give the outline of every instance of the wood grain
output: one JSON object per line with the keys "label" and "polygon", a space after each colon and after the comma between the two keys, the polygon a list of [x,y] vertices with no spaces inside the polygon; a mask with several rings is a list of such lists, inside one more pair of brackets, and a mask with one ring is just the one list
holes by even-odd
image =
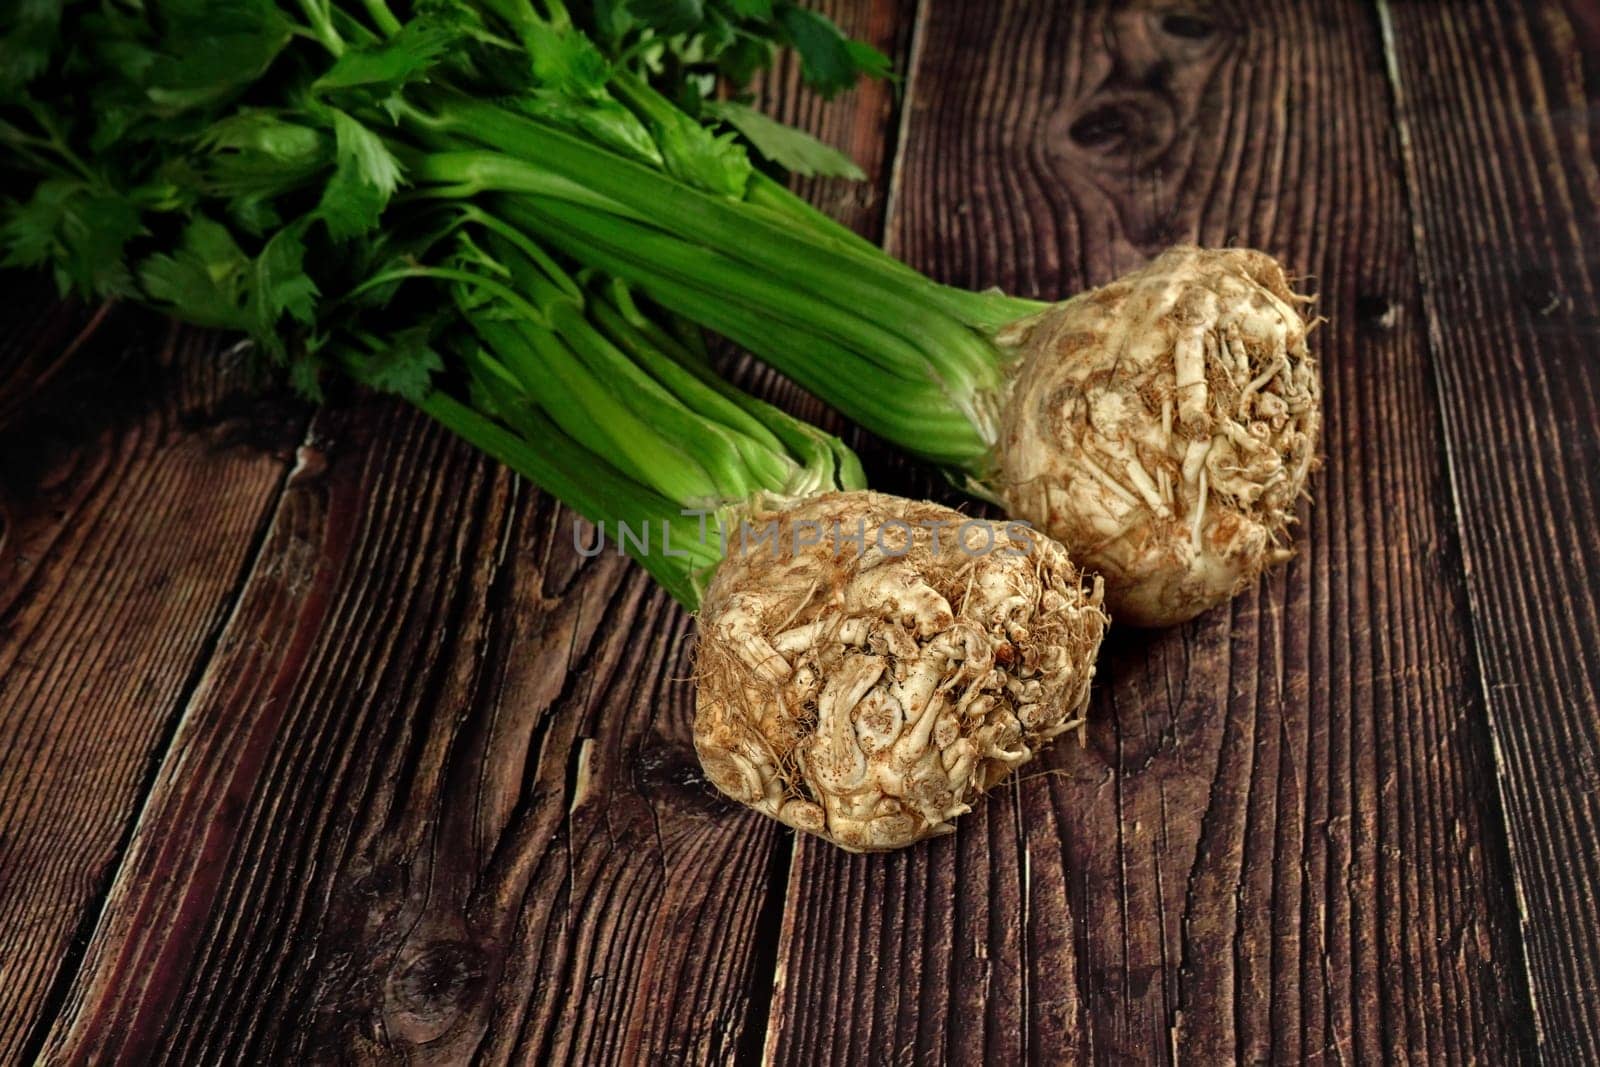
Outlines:
{"label": "wood grain", "polygon": [[96,337],[115,307],[109,303],[91,309],[75,298],[55,300],[55,292],[46,279],[35,275],[9,272],[7,276],[17,290],[18,298],[8,302],[0,316],[0,429],[5,428],[37,401],[56,374],[71,364],[77,353]]}
{"label": "wood grain", "polygon": [[1453,534],[1450,488],[1377,24],[1365,4],[1329,2],[1272,6],[927,4],[909,87],[909,121],[889,242],[915,264],[948,281],[1050,296],[1106,281],[1173,241],[1258,245],[1284,258],[1318,294],[1328,402],[1327,457],[1300,535],[1300,559],[1233,605],[1169,633],[1117,632],[1107,645],[1086,749],[1064,746],[962,822],[955,836],[897,856],[851,857],[802,841],[794,866],[768,1051],[773,1062],[1144,1062],[1380,1059],[1515,1061],[1531,1053],[1532,1029],[1480,676],[1470,641],[1462,559]]}
{"label": "wood grain", "polygon": [[[118,315],[103,324],[96,338],[52,385],[17,397],[12,421],[0,432],[0,1062],[22,1061],[75,963],[132,828],[151,771],[171,735],[174,714],[209,656],[281,485],[306,413],[273,394],[261,395],[238,356],[225,354],[215,337],[170,327],[147,316]],[[71,346],[87,322],[82,309],[66,309],[34,337],[37,348],[12,364],[32,376],[53,365],[57,346]]]}
{"label": "wood grain", "polygon": [[1456,502],[1463,534],[1475,633],[1508,816],[1543,1051],[1550,1062],[1591,1064],[1600,1058],[1600,897],[1600,840],[1600,531],[1594,520],[1600,505],[1600,365],[1595,358],[1600,293],[1593,247],[1600,223],[1600,172],[1593,139],[1600,100],[1600,21],[1592,5],[1539,3],[1524,5],[1384,5],[1382,10],[1415,220],[1414,231]]}
{"label": "wood grain", "polygon": [[[612,554],[583,565],[573,548],[569,516],[418,416],[377,400],[319,413],[235,614],[180,725],[83,966],[45,1051],[47,1062],[423,1060],[583,1062],[638,1045],[671,1060],[722,1059],[738,1041],[753,978],[752,936],[767,892],[772,827],[709,796],[694,768],[687,718],[685,620],[643,575]],[[719,927],[716,950],[707,951],[696,931],[711,914]]]}

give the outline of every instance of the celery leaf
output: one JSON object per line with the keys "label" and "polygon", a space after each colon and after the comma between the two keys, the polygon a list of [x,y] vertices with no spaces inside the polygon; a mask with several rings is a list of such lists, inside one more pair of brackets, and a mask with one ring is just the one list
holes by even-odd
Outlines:
{"label": "celery leaf", "polygon": [[323,193],[317,212],[336,241],[346,239],[371,231],[377,226],[379,216],[401,181],[401,166],[381,138],[345,112],[336,109],[332,111],[336,143],[336,167]]}
{"label": "celery leaf", "polygon": [[876,49],[847,37],[825,16],[792,3],[782,3],[774,7],[776,20],[785,40],[800,54],[805,81],[827,97],[852,88],[861,74],[877,77],[888,76],[891,70],[890,60]]}
{"label": "celery leaf", "polygon": [[424,75],[441,60],[448,57],[463,35],[462,23],[429,12],[408,22],[392,37],[380,43],[346,52],[312,85],[315,90],[329,91],[359,87],[397,88]]}
{"label": "celery leaf", "polygon": [[707,113],[728,123],[747,139],[760,155],[790,172],[804,176],[836,177],[859,181],[865,179],[865,174],[850,157],[797,128],[782,123],[747,105],[731,101],[708,101],[704,109]]}

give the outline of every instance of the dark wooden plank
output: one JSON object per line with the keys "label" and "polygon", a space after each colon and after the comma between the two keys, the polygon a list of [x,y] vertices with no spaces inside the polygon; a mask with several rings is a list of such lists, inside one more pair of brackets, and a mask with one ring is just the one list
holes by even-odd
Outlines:
{"label": "dark wooden plank", "polygon": [[[575,553],[569,515],[417,417],[378,400],[320,412],[216,655],[188,706],[79,973],[44,1049],[52,1063],[138,1059],[289,1061],[330,1059],[523,1062],[731,1062],[761,1044],[790,844],[771,822],[718,800],[699,775],[690,740],[689,621],[639,571],[610,556],[585,563]],[[787,107],[795,82],[786,64],[767,88],[785,112],[838,144],[870,143],[890,120],[886,90],[854,94],[827,106]],[[849,30],[874,29],[891,49],[900,32],[883,4],[838,11]],[[863,196],[863,225],[882,196]],[[882,174],[883,153],[864,161]]]}
{"label": "dark wooden plank", "polygon": [[[113,316],[74,360],[61,360],[93,318],[78,307],[43,315],[31,350],[15,353],[2,394],[12,418],[0,428],[0,1061],[19,1062],[82,949],[80,937],[92,926],[175,716],[221,630],[308,415],[276,393],[262,397],[238,353],[223,353],[218,339],[129,314]],[[260,405],[249,419],[240,416],[244,404]]]}
{"label": "dark wooden plank", "polygon": [[1233,1062],[1378,1059],[1517,1061],[1532,1049],[1531,1015],[1446,466],[1378,25],[1365,3],[1324,0],[1271,6],[927,4],[909,90],[909,123],[889,241],[916,264],[949,281],[1053,297],[1106,281],[1173,241],[1258,245],[1284,258],[1318,294],[1329,323],[1316,332],[1328,389],[1327,461],[1300,534],[1301,558],[1229,607],[1169,633],[1113,632],[1104,657],[1086,750],[1065,745],[963,821],[956,836],[896,856],[854,857],[802,841],[794,865],[768,1053],[779,1064],[840,1058],[866,1062]]}
{"label": "dark wooden plank", "polygon": [[87,343],[96,338],[114,308],[110,303],[87,309],[78,299],[54,300],[54,288],[41,276],[10,271],[3,276],[6,284],[14,287],[15,296],[0,313],[0,429],[5,427],[38,402],[46,387]]}
{"label": "dark wooden plank", "polygon": [[[610,554],[580,566],[567,515],[419,417],[379,400],[319,414],[240,605],[178,732],[46,1055],[58,1063],[134,1059],[293,1061],[421,1055],[433,1061],[610,1058],[634,1042],[677,1059],[725,1058],[739,1039],[774,833],[760,818],[710,798],[692,767],[684,617],[637,571]],[[709,948],[699,931],[715,922],[720,936]]]}
{"label": "dark wooden plank", "polygon": [[1600,843],[1600,530],[1600,363],[1595,359],[1600,294],[1593,243],[1600,230],[1600,173],[1594,139],[1600,104],[1600,17],[1591,3],[1382,5],[1415,218],[1414,231],[1467,567],[1484,690],[1494,731],[1523,907],[1526,943],[1544,1049],[1551,1062],[1594,1063],[1600,1056]]}

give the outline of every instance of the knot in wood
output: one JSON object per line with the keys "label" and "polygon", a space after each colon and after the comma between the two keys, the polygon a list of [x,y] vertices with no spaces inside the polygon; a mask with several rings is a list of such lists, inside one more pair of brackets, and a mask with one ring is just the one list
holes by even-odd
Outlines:
{"label": "knot in wood", "polygon": [[390,1034],[417,1045],[434,1040],[448,1031],[459,1018],[472,1013],[484,989],[489,967],[489,956],[485,950],[469,941],[429,941],[415,948],[403,949],[397,958],[387,986],[385,1022]]}

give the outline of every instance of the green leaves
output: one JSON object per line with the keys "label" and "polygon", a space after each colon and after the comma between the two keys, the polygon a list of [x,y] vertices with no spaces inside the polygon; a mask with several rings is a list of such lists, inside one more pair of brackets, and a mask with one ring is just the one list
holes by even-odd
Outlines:
{"label": "green leaves", "polygon": [[[403,272],[430,263],[440,216],[422,197],[391,207],[411,165],[417,177],[452,144],[418,117],[441,100],[475,100],[503,115],[519,111],[719,196],[743,197],[753,172],[742,136],[766,158],[801,174],[859,175],[845,156],[740,104],[710,101],[718,75],[745,80],[783,43],[799,48],[808,79],[832,91],[883,62],[876,52],[857,50],[826,20],[783,0],[391,0],[0,0],[0,165],[17,199],[0,198],[0,264],[53,269],[60,288],[95,296],[139,296],[195,323],[249,332],[308,392],[361,329],[360,378],[372,386],[415,397],[442,363],[423,332],[407,333],[411,323],[435,315],[439,291],[408,281],[404,301],[392,299],[400,281],[350,294],[384,271]],[[619,83],[647,75],[661,92],[630,96]],[[514,164],[539,169],[513,142],[498,147]],[[472,147],[471,131],[457,131],[458,147]]]}
{"label": "green leaves", "polygon": [[[770,63],[773,45],[792,46],[799,54],[806,83],[828,96],[852,87],[861,75],[888,76],[890,61],[874,48],[848,39],[828,18],[791,0],[604,0],[593,5],[593,22],[597,35],[613,55],[626,51],[647,60],[649,71],[679,69],[681,88],[692,95],[689,100],[711,100],[713,87],[699,85],[691,76],[697,71],[715,71],[741,87],[759,69]],[[660,42],[656,49],[643,48],[651,37]]]}
{"label": "green leaves", "polygon": [[253,265],[253,288],[251,304],[254,322],[253,331],[259,339],[272,337],[283,313],[308,327],[314,323],[318,289],[314,281],[305,271],[306,250],[296,226],[282,230],[269,241]]}
{"label": "green leaves", "polygon": [[238,111],[212,124],[199,138],[198,144],[207,151],[232,150],[255,155],[274,162],[300,165],[317,163],[324,158],[326,139],[319,131],[297,122],[287,120],[282,110],[249,108]]}
{"label": "green leaves", "polygon": [[57,42],[64,0],[16,0],[11,11],[0,24],[0,87],[13,88],[25,85],[39,75],[48,67],[53,49]]}
{"label": "green leaves", "polygon": [[535,93],[517,101],[518,109],[526,114],[588,137],[627,156],[657,165],[662,163],[661,155],[650,132],[630,110],[611,98],[581,99],[554,93]]}
{"label": "green leaves", "polygon": [[145,233],[136,204],[80,179],[56,178],[40,182],[27,202],[11,206],[0,232],[0,246],[6,250],[0,265],[27,267],[52,265],[60,292],[75,290],[84,295],[105,296],[129,295],[133,281],[124,263],[124,248],[130,240]]}
{"label": "green leaves", "polygon": [[323,192],[318,211],[332,237],[342,241],[376,229],[379,217],[403,177],[400,164],[381,138],[344,111],[331,109],[336,141],[336,167]]}
{"label": "green leaves", "polygon": [[626,6],[630,14],[640,22],[662,34],[669,35],[687,33],[699,27],[706,17],[704,0],[631,0]]}
{"label": "green leaves", "polygon": [[433,375],[444,370],[444,362],[432,342],[433,325],[424,323],[392,333],[384,338],[367,338],[359,351],[352,347],[341,363],[349,373],[364,385],[377,390],[397,395],[414,403],[421,401],[431,389]]}
{"label": "green leaves", "polygon": [[250,262],[226,228],[205,218],[195,218],[184,231],[181,245],[172,253],[152,256],[140,268],[140,282],[147,296],[188,320],[206,326],[249,331],[256,323],[247,306]]}
{"label": "green leaves", "polygon": [[204,217],[195,217],[184,230],[179,247],[171,253],[151,256],[140,266],[139,281],[147,297],[189,321],[206,326],[248,332],[268,352],[281,359],[288,351],[279,329],[283,315],[308,327],[315,322],[317,287],[305,271],[306,250],[300,235],[301,223],[279,231],[253,260],[241,249],[227,228]]}
{"label": "green leaves", "polygon": [[199,147],[205,155],[198,165],[198,185],[206,195],[224,197],[229,214],[247,233],[260,234],[281,221],[275,202],[283,196],[315,182],[334,157],[334,140],[326,132],[286,119],[282,111],[247,108],[212,126],[199,138]]}
{"label": "green leaves", "polygon": [[885,77],[891,73],[892,67],[887,57],[871,46],[849,39],[825,16],[790,2],[774,3],[773,10],[780,40],[796,49],[802,61],[803,74],[807,83],[827,97],[853,87],[860,76]]}
{"label": "green leaves", "polygon": [[768,20],[773,16],[773,0],[729,0],[727,7],[731,14],[741,19]]}
{"label": "green leaves", "polygon": [[686,183],[714,194],[738,198],[743,196],[753,169],[745,150],[733,133],[716,134],[685,116],[681,121],[664,122],[657,126],[657,141],[669,173]]}
{"label": "green leaves", "polygon": [[165,28],[159,55],[150,63],[145,87],[150,100],[169,113],[204,106],[229,99],[258,79],[291,40],[293,27],[272,0],[231,0],[226,4],[211,3],[206,0],[169,0],[161,5],[161,23]]}
{"label": "green leaves", "polygon": [[542,20],[532,20],[522,27],[524,44],[528,48],[534,74],[541,89],[574,97],[594,96],[603,93],[610,74],[610,66],[595,45],[587,36],[575,31],[560,32]]}
{"label": "green leaves", "polygon": [[465,36],[466,22],[441,11],[430,11],[406,23],[389,39],[370,46],[348,50],[313,85],[314,90],[325,92],[356,88],[375,89],[391,92],[426,75],[438,64],[448,58]]}
{"label": "green leaves", "polygon": [[[559,28],[553,23],[530,16],[516,23],[529,56],[533,81],[507,103],[516,110],[564,128],[634,158],[660,166],[661,156],[650,132],[637,116],[607,91],[614,69],[588,35],[571,27]],[[627,16],[619,4],[614,11],[624,22]]]}
{"label": "green leaves", "polygon": [[821,142],[807,133],[782,123],[747,105],[731,101],[711,101],[704,106],[707,113],[728,123],[741,133],[763,157],[793,173],[805,176],[837,177],[863,181],[866,175],[847,155]]}

